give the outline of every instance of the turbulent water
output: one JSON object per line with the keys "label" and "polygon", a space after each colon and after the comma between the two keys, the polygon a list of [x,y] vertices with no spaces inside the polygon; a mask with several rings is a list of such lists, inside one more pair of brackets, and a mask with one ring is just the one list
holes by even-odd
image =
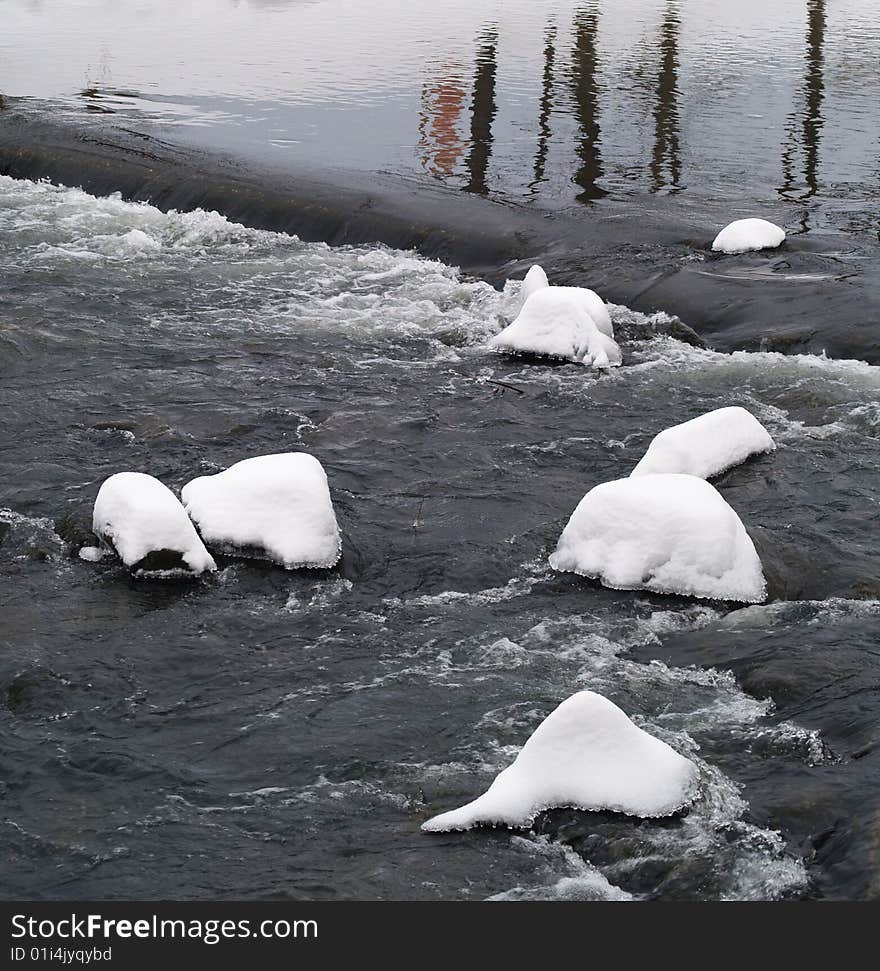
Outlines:
{"label": "turbulent water", "polygon": [[[215,213],[174,213],[0,176],[0,637],[0,892],[8,897],[564,898],[568,899],[861,897],[879,893],[877,597],[879,369],[859,362],[766,353],[719,354],[671,339],[668,319],[612,307],[626,362],[611,375],[494,356],[484,343],[515,310],[518,283],[499,292],[444,265],[381,247],[334,248],[234,225]],[[742,404],[764,421],[780,449],[727,472],[717,485],[745,522],[761,554],[772,592],[769,605],[749,608],[611,590],[548,570],[547,556],[578,499],[598,482],[628,474],[655,432],[716,406]],[[221,558],[218,574],[190,584],[135,582],[117,562],[85,563],[75,555],[90,537],[91,504],[105,476],[126,469],[152,472],[173,488],[249,455],[304,448],[325,464],[344,539],[344,559],[335,571],[290,573],[254,562]],[[441,836],[420,834],[422,820],[477,796],[553,706],[581,687],[600,692],[700,766],[700,798],[690,812],[661,822],[559,810],[539,817],[532,832],[490,830]]]}

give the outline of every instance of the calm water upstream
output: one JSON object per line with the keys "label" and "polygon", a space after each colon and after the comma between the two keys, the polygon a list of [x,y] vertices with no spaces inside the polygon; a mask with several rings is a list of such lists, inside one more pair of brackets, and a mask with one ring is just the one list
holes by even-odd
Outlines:
{"label": "calm water upstream", "polygon": [[[726,353],[682,341],[669,316],[611,307],[625,365],[610,375],[493,356],[484,343],[516,311],[518,283],[498,289],[446,265],[377,244],[334,248],[236,224],[214,212],[173,212],[0,174],[0,896],[40,898],[454,898],[649,899],[860,898],[880,895],[879,509],[880,367],[859,360],[880,323],[859,310],[876,272],[880,159],[880,9],[865,0],[756,2],[499,3],[307,2],[0,2],[0,92],[81,122],[104,120],[276,164],[391,172],[415,186],[441,184],[522,207],[627,218],[668,201],[687,226],[708,225],[726,210],[782,206],[797,244],[780,254],[714,263],[700,247],[620,247],[591,266],[559,257],[566,280],[587,282],[618,264],[665,278],[672,262],[695,274],[736,275],[745,302],[786,274],[809,278],[808,324],[833,329],[841,305],[863,330],[851,352],[842,327],[834,356],[766,352],[746,313],[730,341],[753,349]],[[770,584],[770,602],[753,608],[610,590],[548,570],[547,557],[574,506],[592,485],[628,474],[661,428],[731,403],[749,407],[776,439],[779,450],[727,472],[716,484],[753,535]],[[123,468],[151,472],[173,487],[249,455],[304,448],[325,464],[345,543],[341,566],[325,575],[221,558],[219,573],[191,585],[134,582],[118,564],[80,561],[99,483]],[[423,836],[419,823],[480,793],[550,710],[580,687],[599,691],[701,767],[701,797],[687,814],[660,822],[562,810],[541,815],[533,830]]]}
{"label": "calm water upstream", "polygon": [[103,0],[4,0],[0,44],[0,93],[60,100],[69,106],[173,126],[180,137],[284,160],[426,174],[474,193],[498,194],[555,208],[609,196],[686,191],[703,195],[779,197],[808,204],[816,195],[836,197],[850,188],[876,201],[880,184],[880,12],[874,0],[705,0],[600,2],[531,0],[475,0],[432,3],[404,0],[229,0],[114,2]]}

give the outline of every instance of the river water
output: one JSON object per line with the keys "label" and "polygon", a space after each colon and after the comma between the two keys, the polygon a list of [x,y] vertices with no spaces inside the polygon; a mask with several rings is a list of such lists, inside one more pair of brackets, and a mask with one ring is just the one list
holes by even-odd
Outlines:
{"label": "river water", "polygon": [[[0,894],[33,898],[857,899],[879,894],[878,460],[880,368],[860,360],[876,328],[842,269],[808,285],[819,331],[832,294],[844,293],[850,324],[839,327],[835,356],[754,350],[769,337],[744,314],[728,343],[753,349],[721,353],[695,339],[668,314],[611,306],[625,365],[609,375],[492,355],[484,344],[517,310],[517,282],[497,289],[450,266],[377,244],[336,248],[234,223],[214,212],[173,212],[0,174]],[[566,282],[585,282],[614,263],[660,273],[671,259],[694,273],[740,273],[744,299],[773,286],[768,267],[877,266],[877,13],[870,3],[510,3],[423,6],[417,22],[402,3],[258,2],[115,4],[5,3],[0,92],[35,98],[70,117],[112,117],[230,152],[392,172],[541,210],[625,215],[672,196],[690,226],[709,224],[722,210],[782,204],[802,242],[791,253],[713,264],[699,247],[616,249],[593,267],[560,258]],[[547,557],[573,508],[591,486],[629,473],[657,431],[716,407],[739,404],[754,412],[780,447],[727,473],[716,483],[755,539],[770,586],[769,604],[750,607],[610,590],[548,569]],[[93,500],[104,477],[126,468],[153,473],[173,488],[253,454],[305,449],[325,464],[343,536],[344,556],[335,571],[290,573],[258,563],[219,557],[220,572],[193,584],[133,582],[116,562],[84,563]],[[480,793],[553,707],[582,687],[600,692],[701,767],[700,798],[688,813],[661,822],[564,811],[542,814],[532,831],[421,835],[419,823]],[[67,56],[34,61],[35,42]]]}
{"label": "river water", "polygon": [[[482,346],[515,304],[515,285],[501,293],[439,264],[379,247],[334,249],[228,223],[217,214],[177,214],[5,177],[1,179],[3,451],[0,456],[4,649],[0,658],[4,889],[9,894],[90,897],[134,896],[483,897],[492,895],[741,897],[865,893],[875,884],[877,651],[876,495],[880,368],[819,357],[713,352],[654,335],[651,320],[619,307],[613,312],[626,347],[626,366],[609,376],[501,359]],[[549,571],[545,561],[570,511],[589,486],[628,473],[655,432],[719,404],[749,407],[770,429],[781,449],[726,474],[719,486],[755,536],[771,585],[772,605],[729,612],[728,606],[610,591]],[[90,506],[102,478],[122,468],[150,471],[173,487],[243,457],[286,448],[308,449],[326,466],[346,545],[341,567],[326,577],[225,560],[218,575],[191,585],[132,583],[117,564],[85,564],[74,555],[88,537]],[[545,820],[543,839],[493,832],[428,838],[418,832],[424,817],[476,795],[556,702],[582,686],[600,691],[701,765],[704,797],[683,819],[657,824],[607,818]]]}

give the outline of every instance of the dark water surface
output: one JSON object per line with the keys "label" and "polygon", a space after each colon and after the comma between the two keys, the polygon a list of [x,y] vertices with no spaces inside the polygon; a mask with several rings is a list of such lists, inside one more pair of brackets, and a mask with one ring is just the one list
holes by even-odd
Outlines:
{"label": "dark water surface", "polygon": [[[216,214],[177,214],[0,176],[0,381],[0,571],[4,598],[0,664],[0,852],[3,894],[60,897],[604,897],[729,898],[868,895],[876,893],[878,536],[877,494],[880,369],[862,363],[768,353],[719,354],[654,334],[664,320],[614,308],[627,362],[612,375],[507,360],[487,353],[482,343],[515,308],[515,284],[502,293],[444,266],[380,247],[333,248],[232,225]],[[628,473],[657,430],[723,404],[743,404],[764,421],[781,448],[726,474],[718,486],[753,532],[771,584],[771,605],[730,611],[727,605],[611,591],[549,571],[545,560],[576,501],[595,483]],[[148,470],[172,486],[246,456],[288,448],[306,448],[326,465],[346,547],[342,565],[327,576],[227,560],[218,575],[189,585],[134,583],[117,564],[84,564],[75,551],[88,541],[91,504],[102,478],[119,469]],[[418,832],[421,820],[477,795],[558,701],[583,686],[599,691],[701,765],[703,797],[686,816],[659,824],[596,814],[547,814],[532,835],[489,830],[431,838]]]}
{"label": "dark water surface", "polygon": [[[360,238],[384,239],[396,201],[413,226],[448,211],[453,243],[493,283],[539,253],[557,282],[591,285],[622,302],[612,308],[625,366],[610,375],[495,356],[483,345],[517,309],[517,283],[495,288],[448,265],[374,243],[336,248],[230,222],[218,213],[171,211],[0,175],[0,895],[60,898],[865,898],[880,894],[880,597],[878,487],[880,422],[880,8],[868,0],[545,2],[364,3],[275,1],[120,2],[0,2],[0,92],[17,100],[0,112],[0,171],[48,175],[59,144],[73,184],[97,184],[167,207],[195,208],[201,190],[151,192],[182,143],[291,173],[344,170],[400,187],[351,208]],[[780,449],[726,473],[717,484],[754,537],[770,584],[770,603],[755,608],[611,591],[549,570],[546,559],[575,504],[591,486],[629,473],[656,432],[718,406],[747,406],[774,435]],[[221,558],[221,572],[191,585],[134,582],[118,564],[81,562],[97,488],[107,475],[125,468],[153,473],[172,487],[251,455],[301,447],[325,464],[344,539],[343,562],[327,575]],[[701,767],[701,797],[687,814],[661,822],[561,811],[545,814],[528,834],[497,830],[427,837],[419,823],[480,793],[552,708],[579,688],[598,690]],[[738,215],[769,215],[790,233],[781,251],[720,260],[707,252],[715,231]],[[28,112],[83,132],[28,156]],[[216,178],[212,206],[258,225],[241,185]],[[141,143],[144,174],[115,186],[119,154]]]}

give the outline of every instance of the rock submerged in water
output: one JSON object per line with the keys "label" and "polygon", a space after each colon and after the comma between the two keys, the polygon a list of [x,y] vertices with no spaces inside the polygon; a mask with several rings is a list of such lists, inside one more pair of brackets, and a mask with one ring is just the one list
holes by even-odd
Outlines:
{"label": "rock submerged in water", "polygon": [[[111,476],[102,484],[95,502],[93,517],[93,531],[105,545],[115,551],[122,561],[136,576],[151,578],[195,576],[216,569],[216,565],[197,533],[179,500],[162,482],[150,475],[136,472],[121,472]],[[80,551],[81,558],[93,561],[99,558],[97,548],[87,547]]]}
{"label": "rock submerged in water", "polygon": [[529,296],[515,320],[498,334],[490,339],[489,346],[498,351],[515,354],[530,354],[567,360],[601,369],[619,366],[622,359],[620,349],[614,340],[610,316],[601,298],[592,291],[580,288],[547,286],[536,290]]}
{"label": "rock submerged in water", "polygon": [[780,247],[787,236],[782,228],[766,220],[758,218],[747,218],[734,221],[719,232],[712,244],[712,250],[729,255]]}
{"label": "rock submerged in water", "polygon": [[185,485],[181,493],[183,504],[207,545],[223,553],[269,560],[288,568],[332,568],[341,556],[341,540],[324,470],[319,461],[305,452],[288,452],[255,457],[241,461],[220,473],[196,478]]}
{"label": "rock submerged in water", "polygon": [[592,578],[613,589],[645,589],[653,592],[759,604],[766,599],[766,584],[758,554],[738,515],[711,484],[693,475],[652,473],[604,483],[595,487],[581,500],[564,529],[549,560],[551,568]]}
{"label": "rock submerged in water", "polygon": [[528,827],[539,812],[555,808],[572,808],[590,811],[613,811],[646,818],[670,816],[693,802],[698,792],[698,771],[696,765],[662,741],[637,727],[620,708],[599,694],[583,690],[569,697],[544,719],[525,744],[514,762],[499,774],[485,793],[463,807],[433,817],[422,825],[423,832],[466,830],[482,824]]}
{"label": "rock submerged in water", "polygon": [[732,406],[714,410],[691,420],[666,429],[655,436],[645,454],[630,475],[637,476],[654,473],[682,473],[706,479],[716,476],[741,463],[751,456],[775,450],[776,445],[764,426],[745,408]]}

